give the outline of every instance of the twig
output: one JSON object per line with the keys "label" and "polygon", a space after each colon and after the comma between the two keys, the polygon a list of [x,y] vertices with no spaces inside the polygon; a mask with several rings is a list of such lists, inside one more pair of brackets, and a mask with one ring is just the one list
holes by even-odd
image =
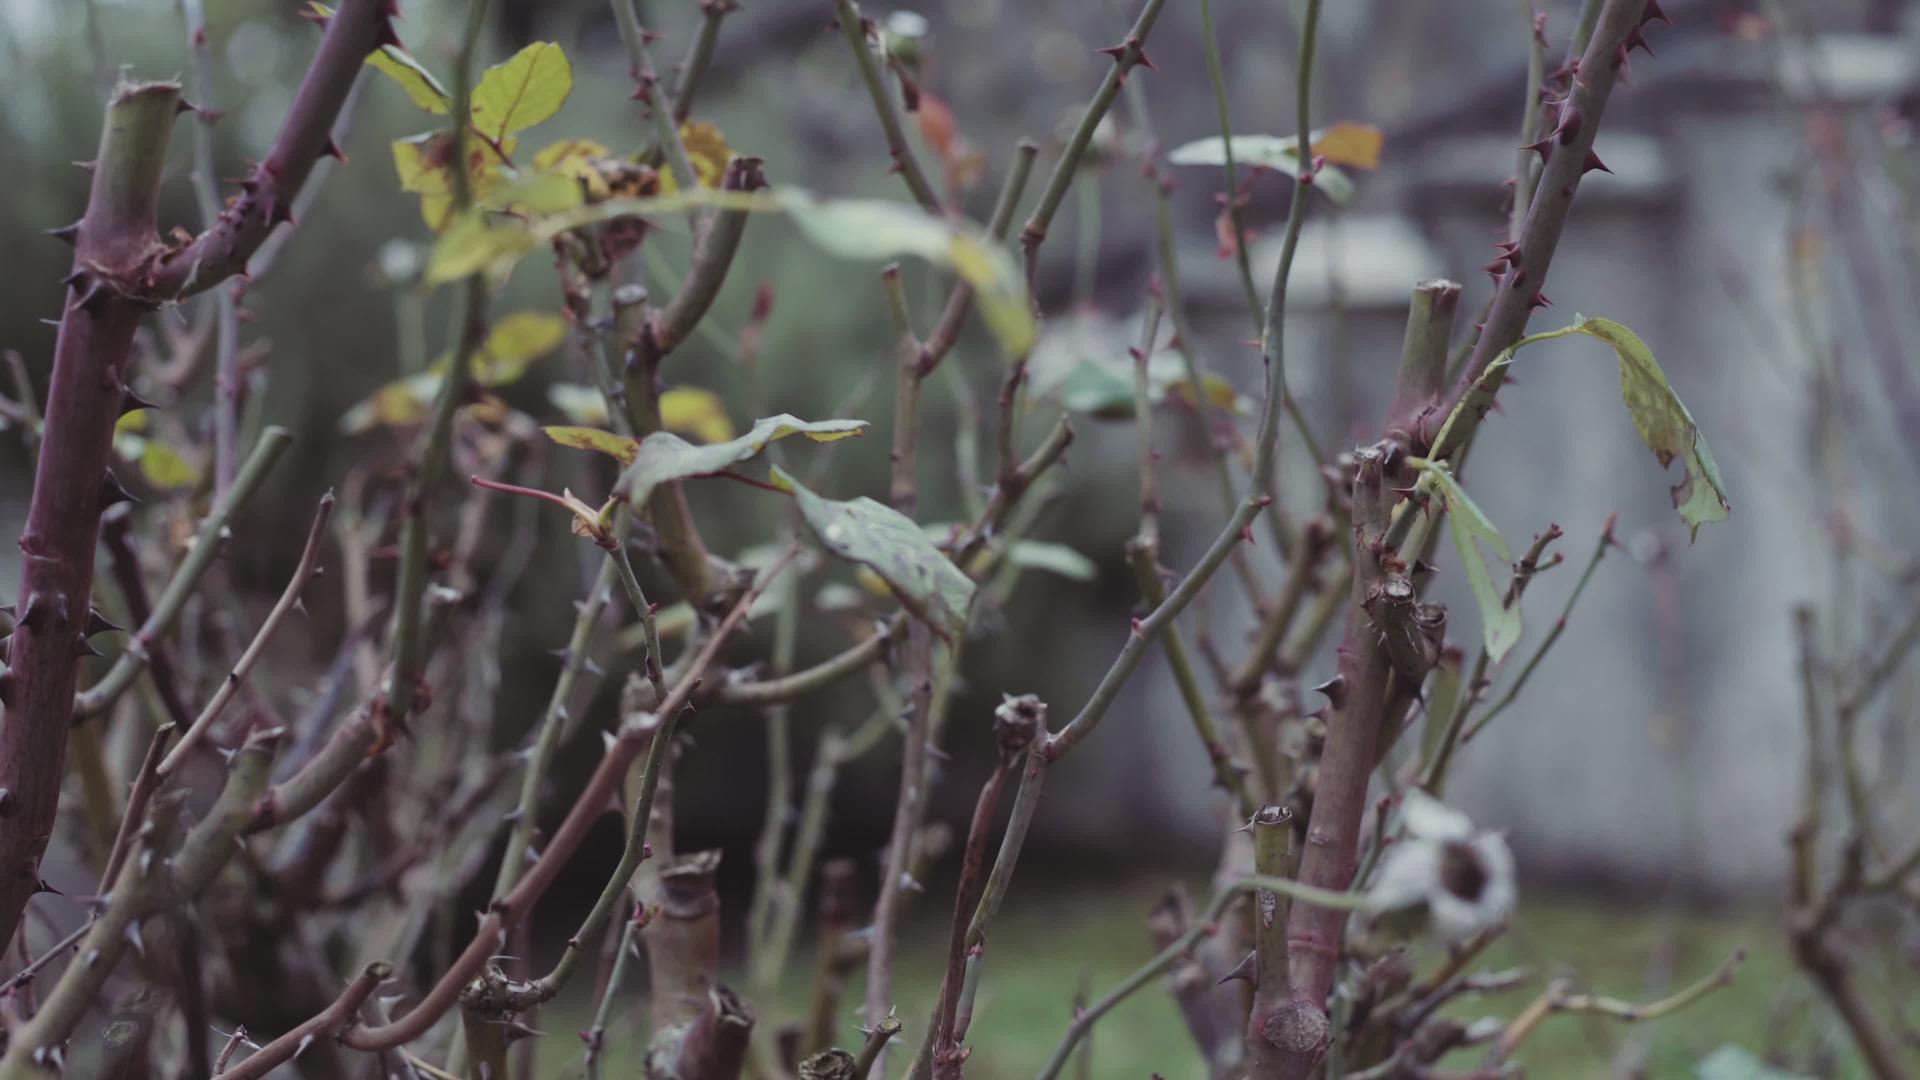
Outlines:
{"label": "twig", "polygon": [[1602,1016],[1626,1022],[1652,1021],[1683,1009],[1718,989],[1730,984],[1735,972],[1745,958],[1745,950],[1738,950],[1706,977],[1666,998],[1642,1005],[1598,995],[1572,992],[1566,983],[1558,980],[1514,1019],[1489,1051],[1484,1064],[1489,1068],[1498,1067],[1522,1042],[1548,1016],[1564,1013],[1583,1013]]}
{"label": "twig", "polygon": [[318,1014],[260,1048],[229,1071],[219,1074],[234,1080],[256,1080],[264,1077],[281,1064],[298,1057],[315,1040],[354,1021],[361,1007],[391,974],[391,966],[385,963],[375,963],[370,965],[343,990],[339,997]]}
{"label": "twig", "polygon": [[235,513],[255,495],[268,473],[291,444],[293,435],[284,428],[268,427],[263,433],[225,494],[218,499],[196,533],[194,541],[147,617],[105,676],[76,697],[73,708],[76,717],[99,716],[130,687],[149,662],[151,647],[169,632],[223,546],[224,534]]}
{"label": "twig", "polygon": [[1525,663],[1504,695],[1494,704],[1470,727],[1461,734],[1460,742],[1464,744],[1471,741],[1501,712],[1513,703],[1543,658],[1563,632],[1574,607],[1606,552],[1615,544],[1612,534],[1612,517],[1608,523],[1558,617],[1549,632]]}
{"label": "twig", "polygon": [[867,41],[867,22],[854,0],[834,0],[836,19],[851,49],[881,125],[892,161],[916,202],[930,214],[942,214],[940,201],[906,138],[904,130],[881,70]]}
{"label": "twig", "polygon": [[727,15],[738,8],[734,0],[701,0],[702,23],[680,68],[680,72],[672,91],[673,96],[672,115],[676,124],[685,123],[691,112],[693,100],[713,55],[721,24]]}
{"label": "twig", "polygon": [[596,1080],[600,1075],[600,1059],[604,1044],[604,1036],[613,1006],[621,990],[628,964],[637,947],[637,936],[641,919],[645,916],[645,909],[636,904],[632,917],[625,921],[618,940],[616,955],[595,1009],[592,1024],[581,1036],[585,1046],[585,1067],[588,1080]]}
{"label": "twig", "polygon": [[875,1021],[868,1030],[860,1052],[855,1058],[852,1076],[856,1078],[868,1077],[890,1041],[902,1031],[902,1024],[896,1017],[888,1016]]}
{"label": "twig", "polygon": [[209,702],[158,767],[159,776],[163,779],[177,769],[189,751],[197,746],[246,678],[284,619],[300,602],[301,593],[319,570],[318,561],[319,550],[335,500],[330,490],[321,498],[302,554],[290,581],[275,605],[261,624],[253,639],[231,669]]}
{"label": "twig", "polygon": [[646,746],[655,724],[649,718],[679,712],[728,638],[743,622],[764,581],[747,589],[689,665],[670,697],[652,712],[625,723],[534,865],[508,895],[496,899],[467,947],[414,1009],[391,1024],[350,1029],[341,1040],[352,1048],[375,1052],[393,1049],[423,1034],[456,1003],[463,988],[480,972],[505,942],[506,934],[541,897],[576,850],[618,787],[632,762]]}
{"label": "twig", "polygon": [[494,897],[505,894],[518,882],[526,864],[526,856],[533,842],[541,790],[548,781],[551,763],[570,714],[569,709],[583,668],[588,664],[593,635],[601,620],[616,571],[615,559],[607,558],[586,596],[578,602],[577,613],[568,641],[560,673],[551,692],[527,760],[518,801],[511,815],[512,825],[491,893]]}
{"label": "twig", "polygon": [[1166,0],[1147,0],[1124,40],[1107,51],[1113,57],[1113,65],[1083,112],[1020,235],[1020,246],[1025,255],[1030,289],[1037,270],[1038,247],[1045,239],[1053,218],[1073,181],[1078,167],[1099,125],[1128,75],[1138,66],[1146,63],[1145,42]]}
{"label": "twig", "polygon": [[1366,901],[1363,895],[1321,890],[1287,879],[1249,877],[1226,885],[1217,892],[1202,915],[1181,935],[1154,957],[1076,1016],[1050,1059],[1037,1075],[1037,1080],[1051,1080],[1064,1068],[1078,1043],[1098,1020],[1135,992],[1142,988],[1184,955],[1203,937],[1214,931],[1216,922],[1237,897],[1256,888],[1287,894],[1303,905],[1322,905],[1331,910],[1350,911],[1364,908]]}
{"label": "twig", "polygon": [[1211,0],[1200,0],[1200,13],[1203,50],[1223,145],[1224,163],[1224,206],[1233,231],[1236,263],[1248,307],[1256,323],[1261,320],[1261,307],[1251,271],[1240,198],[1227,90],[1211,9]]}

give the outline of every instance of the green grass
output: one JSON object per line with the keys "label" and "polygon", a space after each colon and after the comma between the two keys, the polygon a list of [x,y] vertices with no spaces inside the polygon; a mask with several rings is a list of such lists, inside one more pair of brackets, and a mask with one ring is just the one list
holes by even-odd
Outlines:
{"label": "green grass", "polygon": [[[1550,1016],[1516,1054],[1529,1077],[1568,1080],[1610,1077],[1624,1047],[1639,1045],[1646,1077],[1691,1077],[1694,1063],[1723,1043],[1734,1042],[1760,1055],[1781,1047],[1802,1053],[1819,1041],[1842,1046],[1845,1040],[1792,967],[1776,915],[1760,912],[1666,911],[1535,892],[1524,897],[1513,929],[1475,969],[1528,968],[1532,977],[1515,991],[1470,1001],[1452,1011],[1465,1018],[1514,1016],[1552,976],[1565,975],[1587,990],[1635,1001],[1656,999],[1707,974],[1739,948],[1748,956],[1731,985],[1662,1022],[1634,1026],[1598,1016]],[[1096,998],[1152,956],[1143,915],[1164,889],[1164,882],[1138,881],[1096,891],[1015,891],[989,944],[969,1042],[968,1077],[982,1080],[1033,1076],[1063,1035],[1076,992],[1084,983]],[[1193,1080],[1205,1076],[1170,997],[1158,980],[1116,1008],[1094,1029],[1092,1076]],[[908,1026],[893,1061],[896,1075],[917,1046],[939,985],[946,921],[931,896],[910,925],[897,981],[899,1014]],[[550,1011],[542,1027],[560,1037],[543,1040],[541,1077],[578,1075],[578,1044],[563,1034],[584,1026],[584,1002]],[[611,1031],[608,1077],[635,1076],[641,1032]],[[804,1004],[810,957],[796,956],[779,1021],[797,1017]],[[1920,988],[1909,971],[1905,994],[1881,985],[1877,990],[1920,1005]],[[856,1049],[860,1039],[855,1016],[846,1015],[844,1045]],[[1445,1064],[1465,1068],[1477,1063],[1477,1051],[1460,1053]],[[1844,1057],[1837,1075],[1861,1075]],[[849,1008],[861,999],[858,983],[848,990]]]}

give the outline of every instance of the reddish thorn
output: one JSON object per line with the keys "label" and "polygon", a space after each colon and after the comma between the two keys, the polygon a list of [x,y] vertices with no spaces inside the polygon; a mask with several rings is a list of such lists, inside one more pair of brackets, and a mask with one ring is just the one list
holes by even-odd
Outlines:
{"label": "reddish thorn", "polygon": [[325,156],[335,157],[342,165],[347,164],[348,159],[334,138],[330,134],[322,151]]}
{"label": "reddish thorn", "polygon": [[1562,145],[1569,145],[1577,138],[1581,128],[1582,118],[1578,109],[1569,104],[1562,107],[1559,120],[1553,134]]}
{"label": "reddish thorn", "polygon": [[1245,542],[1251,544],[1255,542],[1255,538],[1250,523],[1241,527],[1239,531],[1241,539]]}
{"label": "reddish thorn", "polygon": [[1611,174],[1612,170],[1606,166],[1596,153],[1589,150],[1584,163],[1582,172],[1600,171]]}
{"label": "reddish thorn", "polygon": [[1637,47],[1645,50],[1650,57],[1655,55],[1648,41],[1638,26],[1629,31],[1624,40],[1624,46],[1628,52]]}
{"label": "reddish thorn", "polygon": [[1548,159],[1553,137],[1549,136],[1533,143],[1524,145],[1518,148],[1524,151],[1532,151],[1539,154],[1543,163]]}
{"label": "reddish thorn", "polygon": [[1257,509],[1263,509],[1272,504],[1273,500],[1272,496],[1263,494],[1257,497],[1253,501],[1253,506]]}
{"label": "reddish thorn", "polygon": [[396,49],[402,49],[403,47],[400,39],[389,21],[383,19],[380,24],[377,39],[377,45],[383,47],[391,46]]}
{"label": "reddish thorn", "polygon": [[1544,308],[1552,306],[1551,300],[1542,292],[1537,291],[1529,301],[1529,310],[1540,308]]}
{"label": "reddish thorn", "polygon": [[1673,20],[1662,9],[1658,0],[1647,0],[1644,10],[1641,25],[1657,20],[1668,26],[1674,25]]}
{"label": "reddish thorn", "polygon": [[1133,636],[1138,637],[1143,636],[1141,619],[1137,618],[1130,618],[1130,631]]}

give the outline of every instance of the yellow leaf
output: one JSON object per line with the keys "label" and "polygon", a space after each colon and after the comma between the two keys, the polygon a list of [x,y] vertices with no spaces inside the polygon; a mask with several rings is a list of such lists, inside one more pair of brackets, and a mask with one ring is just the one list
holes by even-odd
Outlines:
{"label": "yellow leaf", "polygon": [[701,186],[715,189],[719,187],[732,152],[720,130],[713,124],[702,121],[687,121],[680,124],[679,133],[698,182]]}
{"label": "yellow leaf", "polygon": [[116,436],[137,432],[145,431],[148,427],[147,410],[141,409],[125,413],[117,420],[114,432]]}
{"label": "yellow leaf", "polygon": [[556,383],[548,388],[548,400],[564,415],[576,424],[587,425],[605,424],[609,419],[604,397],[598,389],[580,384]]}
{"label": "yellow leaf", "polygon": [[[491,222],[484,212],[472,211],[443,230],[430,255],[424,281],[431,286],[465,278],[498,265],[508,268],[535,246],[535,237],[527,229]],[[444,205],[450,210],[450,197]]]}
{"label": "yellow leaf", "polygon": [[632,464],[639,450],[639,444],[636,440],[595,428],[579,426],[547,426],[543,430],[552,441],[560,445],[602,453],[616,458],[623,466]]}
{"label": "yellow leaf", "polygon": [[470,122],[484,138],[496,141],[548,119],[558,111],[570,93],[573,83],[571,65],[560,46],[550,42],[534,42],[505,61],[488,69],[473,89]]}
{"label": "yellow leaf", "polygon": [[[1203,383],[1209,403],[1213,406],[1233,413],[1242,414],[1250,411],[1250,403],[1225,379],[1215,374],[1209,373],[1203,376]],[[1191,405],[1196,402],[1190,381],[1182,377],[1167,387],[1182,400]]]}
{"label": "yellow leaf", "polygon": [[735,437],[735,431],[722,398],[709,390],[696,387],[678,387],[661,394],[659,405],[663,428],[687,436],[701,443],[725,442]]}
{"label": "yellow leaf", "polygon": [[568,326],[562,317],[547,312],[519,311],[504,317],[495,323],[473,365],[473,378],[481,385],[491,387],[513,382],[523,375],[532,361],[558,347],[566,337]]}
{"label": "yellow leaf", "polygon": [[[395,165],[403,190],[420,194],[423,220],[436,232],[444,231],[453,218],[453,192],[451,166],[453,152],[451,136],[444,132],[433,132],[393,141],[392,148]],[[488,197],[503,185],[506,179],[500,155],[513,153],[516,141],[510,137],[498,141],[498,150],[476,140],[470,140],[467,153],[467,171],[473,197],[484,204]]]}
{"label": "yellow leaf", "polygon": [[965,232],[954,231],[948,252],[948,258],[956,274],[974,287],[983,318],[1011,355],[1025,355],[1032,348],[1037,332],[1023,278],[1005,248],[981,240]]}
{"label": "yellow leaf", "polygon": [[1311,146],[1312,152],[1330,163],[1371,171],[1378,168],[1384,141],[1382,129],[1373,125],[1342,122],[1331,125]]}
{"label": "yellow leaf", "polygon": [[579,207],[584,201],[581,184],[572,178],[555,173],[540,173],[522,176],[489,193],[486,203],[488,207],[521,215],[554,213]]}
{"label": "yellow leaf", "polygon": [[365,63],[385,75],[399,85],[416,106],[434,115],[448,115],[450,111],[450,96],[430,72],[409,53],[393,45],[385,45],[367,56]]}
{"label": "yellow leaf", "polygon": [[161,490],[174,490],[191,486],[198,482],[199,471],[176,450],[156,440],[148,439],[138,460],[141,473],[148,483]]}
{"label": "yellow leaf", "polygon": [[338,423],[345,434],[359,434],[381,426],[406,426],[424,422],[443,376],[437,372],[428,372],[382,386],[372,395],[347,411]]}
{"label": "yellow leaf", "polygon": [[590,139],[570,138],[551,143],[535,154],[531,164],[536,171],[570,178],[584,185],[587,196],[593,199],[605,198],[610,192],[609,184],[595,162],[610,155],[610,151],[603,145]]}

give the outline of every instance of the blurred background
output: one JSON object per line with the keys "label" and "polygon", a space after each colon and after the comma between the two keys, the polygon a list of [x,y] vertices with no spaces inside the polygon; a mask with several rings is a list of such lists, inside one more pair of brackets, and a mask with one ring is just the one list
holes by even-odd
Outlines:
{"label": "blurred background", "polygon": [[[1819,1031],[1775,932],[1803,754],[1790,608],[1820,604],[1834,648],[1884,641],[1913,608],[1919,432],[1897,423],[1920,371],[1920,5],[1899,0],[1666,2],[1674,20],[1611,103],[1596,148],[1613,172],[1584,180],[1535,330],[1598,314],[1628,324],[1651,346],[1713,445],[1734,511],[1692,542],[1620,403],[1615,364],[1595,342],[1566,338],[1526,352],[1475,457],[1471,491],[1515,545],[1557,522],[1576,565],[1612,513],[1620,539],[1515,709],[1465,751],[1451,794],[1478,822],[1510,834],[1526,886],[1519,959],[1574,964],[1626,994],[1737,939],[1757,950],[1748,992],[1698,1019],[1764,1043],[1786,1017]],[[1323,446],[1370,441],[1387,404],[1412,282],[1437,275],[1464,282],[1463,315],[1480,310],[1521,113],[1529,5],[1508,0],[1328,4],[1321,31],[1315,119],[1378,125],[1384,158],[1344,207],[1315,202],[1296,268],[1287,346],[1291,386]],[[362,79],[337,167],[247,295],[243,341],[260,352],[250,422],[288,425],[298,439],[270,488],[234,525],[228,572],[264,608],[292,568],[312,501],[361,458],[397,453],[391,430],[344,435],[341,416],[395,376],[402,338],[424,326],[429,356],[443,348],[448,296],[398,304],[385,279],[429,238],[414,197],[398,192],[387,143],[430,126],[390,83]],[[1200,879],[1215,860],[1223,805],[1163,665],[1148,661],[1099,738],[1053,777],[1009,908],[1027,957],[1060,947],[1058,968],[1003,986],[995,1010],[1028,1015],[1048,1044],[1082,978],[1101,986],[1149,955],[1141,916],[1166,881]],[[44,386],[70,250],[41,231],[79,215],[104,92],[120,64],[141,78],[179,75],[188,63],[181,11],[165,0],[0,0],[1,341]],[[771,217],[754,223],[706,334],[674,353],[668,379],[721,393],[739,429],[761,411],[872,419],[875,431],[837,451],[831,495],[885,492],[891,337],[875,268],[832,259]],[[1002,693],[1034,692],[1070,716],[1125,639],[1136,596],[1121,551],[1137,520],[1133,425],[1087,416],[1033,534],[1086,555],[1090,574],[1026,573],[969,649],[934,815],[962,824],[992,747],[987,724]],[[1141,151],[1218,134],[1192,3],[1171,3],[1152,36],[1143,115],[1119,106],[1055,226],[1038,278],[1047,325],[1037,364],[1120,358],[1138,330],[1159,240]],[[1035,138],[1047,168],[1133,13],[1100,0],[921,0],[897,26],[917,35],[924,82],[984,166],[963,204],[983,219],[1017,139]],[[753,0],[726,22],[697,110],[778,184],[903,199],[857,74],[821,0]],[[265,152],[316,37],[291,0],[207,0],[221,176]],[[488,62],[534,40],[558,41],[575,62],[575,92],[543,133],[587,136],[628,152],[646,140],[610,15],[597,0],[494,0]],[[518,746],[543,707],[594,551],[544,518],[530,572],[511,601],[492,705],[494,746]],[[754,714],[703,713],[676,792],[682,849],[724,848],[723,887],[743,896],[764,807],[765,746]],[[1200,350],[1244,394],[1260,393],[1254,334],[1216,227],[1219,169],[1172,169],[1172,232]],[[1236,131],[1291,135],[1295,31],[1285,3],[1214,3]],[[960,377],[929,397],[921,519],[959,520],[966,409],[990,407],[1002,359],[976,327],[948,363]],[[1222,520],[1197,423],[1174,410],[1164,466],[1168,565],[1188,566]],[[891,746],[853,766],[836,794],[828,852],[871,860],[885,839],[899,756]],[[1864,734],[1888,822],[1918,820],[1913,671]],[[749,488],[705,483],[690,490],[710,545],[730,555],[776,536],[779,508]],[[324,584],[274,660],[276,681],[296,687],[325,669],[344,627]],[[1165,1001],[1143,1002],[1100,1053],[1179,1075],[1183,1037]],[[447,70],[462,5],[416,0],[403,5],[405,44],[430,67]],[[1251,263],[1264,291],[1291,182],[1269,172],[1250,184]],[[584,382],[577,355],[562,349],[502,393],[515,407],[554,424],[549,385]],[[859,680],[795,706],[798,769],[826,724],[872,708]],[[663,58],[679,56],[699,16],[694,0],[640,3]],[[0,531],[17,532],[31,481],[17,440],[0,439]],[[1562,568],[1528,592],[1526,656],[1553,620],[1578,571]],[[551,272],[531,258],[495,309],[560,310]],[[933,970],[952,867],[932,876],[915,963]],[[1221,589],[1199,616],[1218,640],[1243,641],[1254,616]],[[733,357],[758,289],[773,298],[754,374]],[[161,219],[196,222],[183,133]],[[611,819],[605,845],[579,867],[567,904],[586,904],[618,849]],[[1604,1064],[1630,1035],[1573,1026],[1567,1054]],[[159,422],[203,446],[204,380]],[[555,453],[546,486],[603,491],[609,476]],[[1280,449],[1287,485],[1317,491],[1313,465],[1290,430]],[[633,654],[617,653],[586,710],[604,723]],[[827,614],[801,637],[802,663],[835,653],[844,639]],[[920,265],[905,269],[909,297],[932,311],[946,285]],[[1556,58],[1577,4],[1539,1]],[[1896,997],[1920,998],[1914,967],[1891,963],[1884,977]],[[598,751],[588,738],[566,748],[561,777],[579,776]],[[192,324],[190,309],[153,316],[156,342]],[[1439,597],[1469,612],[1463,581],[1443,570]],[[656,250],[684,267],[685,236],[666,234]],[[0,545],[0,581],[18,576],[12,544]],[[1308,684],[1332,671],[1330,654],[1307,667]],[[739,659],[765,655],[766,626]]]}

